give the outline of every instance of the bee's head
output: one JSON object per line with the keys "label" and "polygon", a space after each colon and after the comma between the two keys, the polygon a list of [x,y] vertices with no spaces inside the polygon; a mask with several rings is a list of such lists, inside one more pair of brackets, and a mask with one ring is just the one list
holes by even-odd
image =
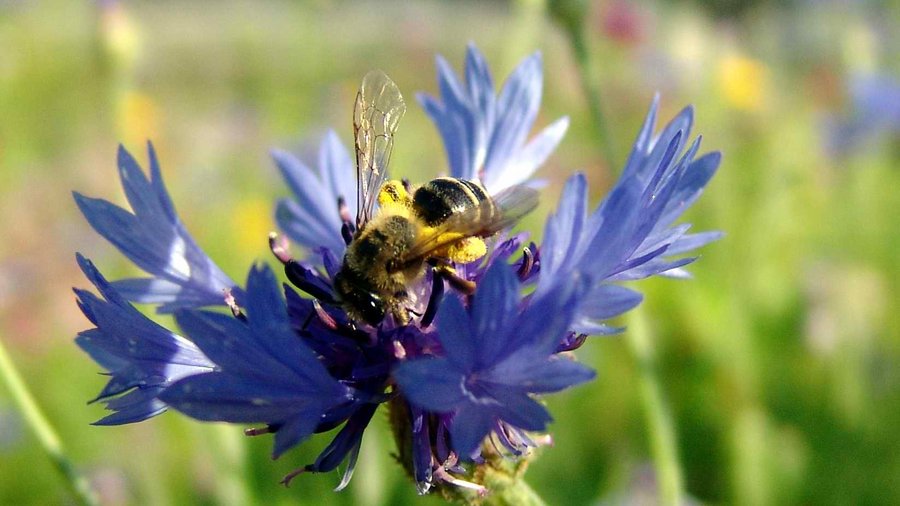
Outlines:
{"label": "bee's head", "polygon": [[352,317],[361,319],[373,326],[379,324],[384,318],[386,311],[386,306],[384,300],[377,294],[365,288],[362,283],[354,283],[349,280],[339,272],[334,281],[334,285],[336,293],[345,309]]}

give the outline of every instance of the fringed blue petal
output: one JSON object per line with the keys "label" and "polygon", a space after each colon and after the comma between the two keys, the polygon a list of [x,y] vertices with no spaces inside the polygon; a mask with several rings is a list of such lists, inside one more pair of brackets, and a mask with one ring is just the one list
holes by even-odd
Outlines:
{"label": "fringed blue petal", "polygon": [[122,295],[135,302],[150,302],[159,305],[158,312],[172,312],[177,309],[217,305],[224,305],[225,290],[241,291],[200,248],[184,227],[175,211],[164,185],[153,146],[148,143],[150,166],[150,180],[146,177],[135,159],[120,145],[118,156],[119,173],[126,196],[133,213],[100,199],[89,198],[75,191],[74,197],[80,209],[92,227],[139,267],[153,276],[149,279],[131,279],[119,281],[115,285]]}
{"label": "fringed blue petal", "polygon": [[80,308],[96,328],[80,332],[75,343],[110,373],[110,380],[94,401],[103,401],[108,409],[115,412],[96,423],[102,425],[114,425],[141,421],[164,412],[167,405],[157,397],[174,382],[182,378],[211,371],[215,366],[194,344],[151,321],[129,304],[101,274],[91,262],[79,254],[76,259],[82,270],[104,298],[83,290],[75,290]]}

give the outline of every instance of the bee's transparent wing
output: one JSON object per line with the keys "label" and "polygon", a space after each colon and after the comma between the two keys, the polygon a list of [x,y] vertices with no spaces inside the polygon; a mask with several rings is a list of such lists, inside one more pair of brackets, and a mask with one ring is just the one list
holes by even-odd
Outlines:
{"label": "bee's transparent wing", "polygon": [[381,70],[374,70],[365,75],[357,96],[354,111],[353,125],[357,163],[358,209],[356,221],[357,229],[362,229],[372,216],[379,191],[387,176],[386,172],[393,145],[393,137],[399,122],[406,110],[406,105],[396,84]]}
{"label": "bee's transparent wing", "polygon": [[538,191],[522,184],[505,189],[489,201],[482,201],[479,205],[460,213],[454,214],[428,233],[420,235],[419,241],[410,247],[400,265],[410,265],[423,259],[433,256],[435,252],[465,237],[487,237],[512,226],[526,214],[534,209],[538,202]]}

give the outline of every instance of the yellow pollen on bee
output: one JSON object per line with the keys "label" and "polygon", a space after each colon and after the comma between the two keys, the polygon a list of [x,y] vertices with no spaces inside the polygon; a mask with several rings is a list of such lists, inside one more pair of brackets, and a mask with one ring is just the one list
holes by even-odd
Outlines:
{"label": "yellow pollen on bee", "polygon": [[446,257],[457,263],[468,263],[477,260],[485,255],[487,251],[486,245],[482,239],[478,237],[465,237],[449,245],[446,252]]}
{"label": "yellow pollen on bee", "polygon": [[378,197],[378,202],[381,207],[388,207],[392,205],[400,205],[406,207],[411,207],[412,203],[411,197],[402,182],[397,180],[389,180],[384,183],[379,192]]}

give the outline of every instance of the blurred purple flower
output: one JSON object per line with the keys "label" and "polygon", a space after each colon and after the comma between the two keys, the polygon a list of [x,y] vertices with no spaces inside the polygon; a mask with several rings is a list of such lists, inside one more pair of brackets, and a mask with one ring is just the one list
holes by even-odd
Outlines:
{"label": "blurred purple flower", "polygon": [[825,124],[826,147],[829,153],[836,155],[844,154],[867,142],[888,137],[900,139],[900,81],[889,75],[856,75],[849,79],[850,111],[843,117],[832,116],[826,119]]}

